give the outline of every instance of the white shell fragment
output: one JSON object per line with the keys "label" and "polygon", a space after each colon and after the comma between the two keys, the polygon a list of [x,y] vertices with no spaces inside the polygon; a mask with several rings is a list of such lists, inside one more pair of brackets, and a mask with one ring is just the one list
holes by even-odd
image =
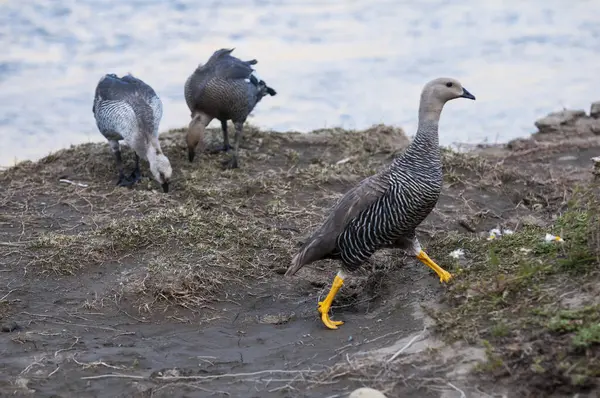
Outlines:
{"label": "white shell fragment", "polygon": [[464,250],[461,248],[459,248],[449,253],[449,256],[456,259],[460,258],[460,257],[464,256]]}
{"label": "white shell fragment", "polygon": [[346,163],[352,159],[351,157],[347,157],[347,158],[342,159],[336,162],[336,165],[341,165]]}

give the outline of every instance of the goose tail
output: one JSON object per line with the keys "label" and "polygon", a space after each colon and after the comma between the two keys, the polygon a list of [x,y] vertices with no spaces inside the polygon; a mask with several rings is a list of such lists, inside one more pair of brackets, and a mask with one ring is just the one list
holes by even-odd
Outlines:
{"label": "goose tail", "polygon": [[293,258],[291,262],[291,266],[286,270],[285,276],[292,276],[296,274],[304,265],[304,254],[305,250],[302,250],[302,251],[296,254]]}
{"label": "goose tail", "polygon": [[286,270],[285,276],[292,276],[298,272],[302,267],[319,259],[323,257],[323,249],[319,243],[319,240],[311,239],[305,242],[299,252],[295,255],[291,261],[291,266]]}

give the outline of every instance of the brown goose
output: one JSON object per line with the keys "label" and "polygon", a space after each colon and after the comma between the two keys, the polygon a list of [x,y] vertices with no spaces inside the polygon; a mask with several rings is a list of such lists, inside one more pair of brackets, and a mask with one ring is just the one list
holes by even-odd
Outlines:
{"label": "brown goose", "polygon": [[232,158],[224,163],[225,168],[238,168],[238,151],[244,122],[250,113],[262,98],[267,95],[276,96],[276,91],[259,78],[251,66],[257,64],[258,60],[243,61],[231,55],[232,49],[219,49],[211,56],[205,65],[199,66],[187,79],[184,88],[184,95],[192,118],[186,138],[188,149],[188,158],[191,163],[194,159],[197,145],[203,140],[205,128],[215,118],[221,121],[224,140],[223,151],[228,152],[230,148],[227,127],[227,120],[232,120],[235,127],[235,139]]}
{"label": "brown goose", "polygon": [[411,253],[436,272],[442,282],[450,281],[451,275],[440,267],[423,251],[414,230],[429,214],[436,205],[441,191],[443,180],[438,134],[438,125],[443,106],[447,101],[458,98],[476,99],[457,80],[450,78],[438,78],[426,84],[421,93],[418,130],[414,139],[405,152],[376,174],[365,179],[345,194],[334,207],[322,226],[306,241],[294,258],[285,275],[290,277],[305,265],[323,259],[336,259],[341,261],[342,267],[334,279],[330,292],[318,308],[323,322],[329,329],[335,329],[344,322],[331,320],[328,313],[334,298],[346,279],[346,272],[356,271],[376,251],[383,248],[399,248]]}

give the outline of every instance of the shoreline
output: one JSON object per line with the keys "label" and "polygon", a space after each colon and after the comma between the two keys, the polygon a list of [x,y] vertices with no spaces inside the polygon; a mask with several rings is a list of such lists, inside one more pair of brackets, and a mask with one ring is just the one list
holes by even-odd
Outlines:
{"label": "shoreline", "polygon": [[[467,151],[473,151],[479,153],[494,153],[498,154],[497,150],[518,151],[529,149],[542,145],[552,145],[552,142],[559,142],[573,138],[577,141],[588,139],[600,135],[600,125],[597,121],[600,117],[600,101],[591,103],[589,112],[582,109],[564,109],[560,111],[554,111],[545,116],[538,119],[532,124],[537,130],[529,135],[493,144],[485,143],[462,143],[458,142],[441,147],[462,151],[465,147]],[[98,140],[77,144],[72,144],[67,147],[52,151],[45,155],[41,155],[36,159],[23,159],[12,165],[0,165],[0,171],[6,170],[22,162],[36,162],[54,153],[71,148],[87,144],[101,144],[107,142],[98,135]],[[311,134],[317,131],[329,130],[336,131],[364,131],[359,129],[348,129],[340,127],[321,128],[305,132],[291,131],[277,131],[264,129],[248,123],[254,128],[264,131],[270,131],[282,134]],[[163,131],[161,135],[174,131],[181,131],[184,127]],[[380,124],[375,124],[363,130],[368,130]],[[401,126],[389,126],[393,128],[402,128]],[[218,128],[212,126],[213,130]]]}

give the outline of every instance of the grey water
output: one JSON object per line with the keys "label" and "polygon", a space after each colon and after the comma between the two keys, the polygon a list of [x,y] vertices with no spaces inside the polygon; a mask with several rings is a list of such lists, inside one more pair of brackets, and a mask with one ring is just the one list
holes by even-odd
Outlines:
{"label": "grey water", "polygon": [[379,122],[401,126],[411,136],[416,128],[419,93],[424,83],[438,76],[457,77],[478,101],[455,100],[446,105],[440,127],[440,144],[502,142],[534,132],[533,120],[563,107],[589,110],[589,103],[600,98],[600,2],[593,0],[500,0],[496,1],[454,0],[232,0],[228,1],[196,0],[98,0],[30,1],[0,0],[0,166],[10,166],[16,161],[39,158],[71,144],[103,140],[93,120],[92,103],[95,86],[104,73],[132,73],[153,86],[165,104],[161,130],[186,126],[190,115],[183,98],[183,84],[188,75],[220,47],[236,48],[233,54],[244,59],[258,58],[257,73],[279,92],[277,96],[264,98],[249,121],[264,128],[280,131],[306,131],[330,127],[363,129]]}

